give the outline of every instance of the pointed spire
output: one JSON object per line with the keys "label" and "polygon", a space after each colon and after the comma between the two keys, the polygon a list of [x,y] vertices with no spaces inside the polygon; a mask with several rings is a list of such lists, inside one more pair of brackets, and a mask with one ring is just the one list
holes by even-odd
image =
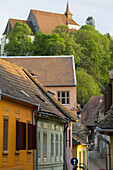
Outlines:
{"label": "pointed spire", "polygon": [[67,3],[66,12],[64,13],[68,19],[72,19],[72,14],[69,9],[69,7],[68,0],[67,1]]}

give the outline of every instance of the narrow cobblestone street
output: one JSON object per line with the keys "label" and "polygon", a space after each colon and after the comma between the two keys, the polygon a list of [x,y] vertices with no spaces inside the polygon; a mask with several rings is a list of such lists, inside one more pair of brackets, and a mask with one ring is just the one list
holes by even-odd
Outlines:
{"label": "narrow cobblestone street", "polygon": [[106,158],[101,156],[99,152],[94,150],[93,151],[89,151],[89,170],[101,170],[99,169],[103,170],[106,170]]}

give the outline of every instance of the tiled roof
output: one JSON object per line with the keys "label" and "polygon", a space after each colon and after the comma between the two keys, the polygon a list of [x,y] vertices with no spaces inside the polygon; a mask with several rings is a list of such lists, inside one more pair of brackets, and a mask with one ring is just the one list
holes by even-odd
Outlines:
{"label": "tiled roof", "polygon": [[4,36],[4,34],[8,34],[12,29],[14,26],[16,22],[22,22],[23,24],[27,24],[31,30],[34,36],[36,34],[33,26],[31,21],[22,20],[18,19],[14,19],[10,18],[8,22],[5,30],[3,34]]}
{"label": "tiled roof", "polygon": [[18,65],[23,67],[29,71],[31,73],[37,75],[37,78],[35,78],[45,86],[69,86],[67,85],[71,86],[76,85],[76,78],[73,60],[73,56],[52,56],[44,56],[40,57],[36,56],[38,57],[5,57],[4,59],[12,62]]}
{"label": "tiled roof", "polygon": [[76,133],[72,133],[72,138],[76,141],[81,143],[79,144],[86,145],[87,145],[87,141],[82,137],[78,134]]}
{"label": "tiled roof", "polygon": [[107,114],[104,118],[97,126],[101,128],[102,129],[113,129],[113,104],[110,109],[107,113]]}
{"label": "tiled roof", "polygon": [[[32,77],[29,73],[29,76],[28,76],[23,69],[16,65],[10,62],[0,59],[0,87],[1,93],[4,97],[5,95],[10,97],[15,98],[18,100],[21,100],[27,103],[30,103],[34,105],[38,105],[40,103],[41,112],[42,111],[47,112],[57,116],[65,119],[69,118],[76,119],[74,116],[69,113],[63,106],[58,104],[57,102],[53,104],[52,100],[48,95],[45,88],[39,83],[34,83],[29,77],[30,76]],[[45,90],[45,93],[42,92]],[[62,111],[61,109],[62,107]]]}
{"label": "tiled roof", "polygon": [[[32,12],[35,18],[35,19],[37,22],[40,30],[46,34],[51,34],[52,32],[52,30],[54,30],[56,26],[61,25],[66,25],[67,21],[67,17],[63,14],[54,13],[50,12],[35,10],[32,9]],[[69,22],[70,24],[79,26],[73,19],[69,19]]]}
{"label": "tiled roof", "polygon": [[84,107],[82,111],[81,112],[82,119],[83,123],[84,123],[88,126],[94,126],[95,120],[95,116],[97,113],[99,109],[103,102],[103,96],[92,96],[88,102]]}

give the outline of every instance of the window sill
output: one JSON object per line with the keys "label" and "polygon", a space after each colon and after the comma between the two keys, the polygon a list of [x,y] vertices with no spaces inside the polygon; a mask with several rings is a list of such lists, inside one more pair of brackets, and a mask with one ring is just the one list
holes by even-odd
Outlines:
{"label": "window sill", "polygon": [[3,150],[2,155],[8,155],[9,153],[9,151],[4,151]]}
{"label": "window sill", "polygon": [[27,154],[31,154],[32,152],[32,150],[27,150]]}
{"label": "window sill", "polygon": [[15,155],[19,155],[20,153],[20,151],[15,151]]}
{"label": "window sill", "polygon": [[64,105],[68,106],[71,104],[62,104],[62,105],[66,106]]}

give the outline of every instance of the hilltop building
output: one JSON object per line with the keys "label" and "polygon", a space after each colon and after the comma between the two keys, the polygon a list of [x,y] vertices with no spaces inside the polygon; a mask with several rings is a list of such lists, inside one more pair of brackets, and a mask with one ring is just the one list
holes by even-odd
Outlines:
{"label": "hilltop building", "polygon": [[60,14],[56,13],[43,11],[37,10],[35,10],[31,9],[29,14],[27,20],[23,20],[10,18],[7,23],[5,30],[3,34],[3,37],[1,41],[1,55],[4,55],[4,46],[7,42],[8,44],[8,39],[6,39],[6,35],[11,31],[15,24],[15,23],[19,21],[23,23],[28,25],[31,30],[33,34],[34,35],[31,35],[32,42],[34,39],[34,37],[38,30],[40,30],[44,33],[47,34],[51,34],[52,32],[52,30],[54,30],[56,26],[61,25],[67,25],[71,31],[75,33],[80,29],[80,25],[72,19],[72,13],[71,13],[69,8],[69,4],[67,2],[67,5],[66,10],[64,14]]}

